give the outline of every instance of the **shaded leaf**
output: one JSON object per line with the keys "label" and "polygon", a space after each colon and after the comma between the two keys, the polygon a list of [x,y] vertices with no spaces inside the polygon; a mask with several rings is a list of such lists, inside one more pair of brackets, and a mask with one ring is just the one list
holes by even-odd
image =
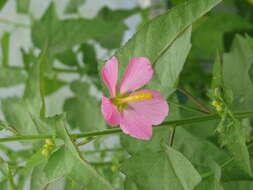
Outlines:
{"label": "shaded leaf", "polygon": [[[198,184],[194,190],[223,190],[220,180],[221,176],[221,170],[220,166],[215,163],[214,161],[210,160],[204,164],[207,166],[207,169],[203,170],[203,172],[206,176],[202,178],[202,179],[201,183]],[[205,170],[206,173],[204,173]]]}
{"label": "shaded leaf", "polygon": [[232,89],[235,100],[234,107],[236,107],[236,110],[251,110],[253,103],[253,85],[251,81],[249,73],[251,66],[253,62],[253,52],[250,45],[251,41],[246,39],[241,36],[237,35],[234,41],[230,52],[225,54],[224,53],[223,70],[223,74],[225,87]]}
{"label": "shaded leaf", "polygon": [[134,181],[139,189],[154,190],[169,190],[173,189],[180,190],[193,190],[196,185],[201,181],[201,177],[195,169],[191,164],[182,154],[171,148],[169,148],[164,152],[158,152],[144,151],[137,154],[132,157],[123,163],[122,170],[130,179]]}
{"label": "shaded leaf", "polygon": [[232,31],[247,30],[253,29],[253,25],[238,15],[230,13],[226,13],[214,12],[215,13],[211,13],[208,17],[207,16],[204,22],[197,27],[193,34],[192,42],[193,44],[193,50],[192,48],[193,55],[202,58],[207,58],[215,55],[217,51],[221,51],[220,52],[224,50],[224,34]]}

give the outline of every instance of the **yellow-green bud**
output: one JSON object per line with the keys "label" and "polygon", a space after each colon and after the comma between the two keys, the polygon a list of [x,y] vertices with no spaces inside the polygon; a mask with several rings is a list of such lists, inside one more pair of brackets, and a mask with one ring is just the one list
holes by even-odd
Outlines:
{"label": "yellow-green bud", "polygon": [[41,153],[43,156],[47,157],[49,155],[49,151],[48,150],[43,148],[42,152]]}
{"label": "yellow-green bud", "polygon": [[50,139],[46,139],[45,142],[44,146],[43,144],[43,149],[41,153],[42,153],[42,155],[47,157],[53,148],[54,146],[54,141]]}
{"label": "yellow-green bud", "polygon": [[213,102],[212,100],[212,105],[215,107],[218,112],[221,112],[222,110],[222,106],[223,106],[222,102],[219,102],[214,100]]}
{"label": "yellow-green bud", "polygon": [[54,141],[50,139],[46,139],[45,142],[46,144],[50,146],[54,146]]}
{"label": "yellow-green bud", "polygon": [[111,168],[112,171],[115,172],[119,169],[118,168],[116,165],[112,165]]}

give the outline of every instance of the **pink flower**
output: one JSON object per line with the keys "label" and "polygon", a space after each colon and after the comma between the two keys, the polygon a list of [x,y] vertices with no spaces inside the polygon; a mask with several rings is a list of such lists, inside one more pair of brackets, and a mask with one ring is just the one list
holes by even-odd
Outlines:
{"label": "pink flower", "polygon": [[150,81],[153,75],[153,71],[152,66],[150,62],[147,58],[142,57],[136,58],[132,58],[128,65],[128,66],[121,81],[119,86],[117,86],[118,72],[118,61],[116,57],[112,57],[105,65],[102,70],[102,78],[105,84],[109,88],[111,99],[104,96],[102,97],[102,101],[101,110],[105,119],[109,125],[114,126],[120,125],[123,132],[131,136],[136,138],[148,140],[152,135],[152,125],[159,125],[165,118],[168,113],[169,108],[167,103],[160,93],[154,90],[141,90],[136,92],[134,91],[142,87]]}

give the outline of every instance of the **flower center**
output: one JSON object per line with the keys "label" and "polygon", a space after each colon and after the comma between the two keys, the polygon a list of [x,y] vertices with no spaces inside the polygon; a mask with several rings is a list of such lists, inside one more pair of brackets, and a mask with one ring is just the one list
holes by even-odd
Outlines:
{"label": "flower center", "polygon": [[140,92],[140,93],[129,95],[119,95],[112,99],[112,101],[116,107],[117,107],[119,111],[123,111],[125,109],[129,106],[128,103],[128,102],[141,101],[146,100],[154,98],[153,97],[152,93],[146,92]]}

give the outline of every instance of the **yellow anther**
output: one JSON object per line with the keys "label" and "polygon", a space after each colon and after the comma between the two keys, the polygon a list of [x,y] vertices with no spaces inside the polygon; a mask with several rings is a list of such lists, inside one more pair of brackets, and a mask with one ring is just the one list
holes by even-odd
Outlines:
{"label": "yellow anther", "polygon": [[146,92],[143,92],[139,93],[132,95],[122,98],[117,99],[117,104],[122,104],[132,101],[140,101],[150,99],[154,98],[153,97],[152,93]]}
{"label": "yellow anther", "polygon": [[222,102],[214,101],[212,101],[212,105],[215,107],[218,112],[222,111],[222,106],[223,106]]}

